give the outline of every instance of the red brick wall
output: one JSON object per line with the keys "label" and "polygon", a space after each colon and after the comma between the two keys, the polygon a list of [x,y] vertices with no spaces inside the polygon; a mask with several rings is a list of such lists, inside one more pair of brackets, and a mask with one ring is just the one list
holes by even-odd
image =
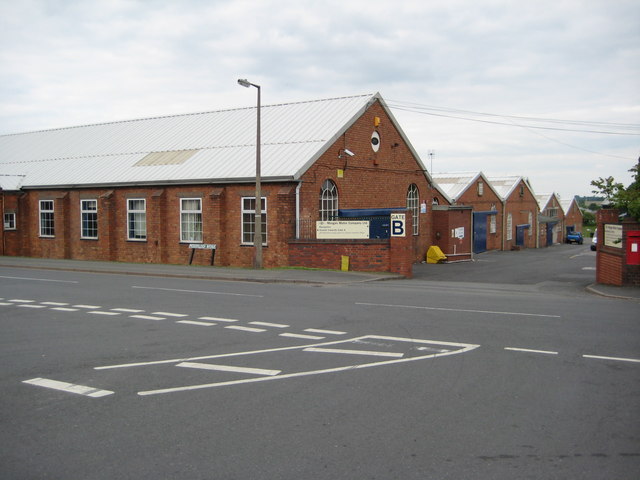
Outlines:
{"label": "red brick wall", "polygon": [[[538,210],[538,203],[530,190],[522,180],[508,198],[504,210],[504,225],[503,235],[504,241],[503,250],[510,250],[516,246],[516,225],[529,224],[529,212],[531,212],[532,220],[529,232],[525,231],[524,248],[535,248],[538,234],[537,214]],[[512,239],[507,241],[507,214],[512,213]],[[520,196],[521,187],[523,192]]]}
{"label": "red brick wall", "polygon": [[[320,192],[323,182],[328,178],[337,185],[340,209],[406,207],[406,198],[409,185],[414,184],[418,187],[420,204],[426,203],[427,213],[419,214],[419,233],[416,237],[413,247],[413,261],[423,261],[431,238],[431,206],[433,198],[437,197],[443,202],[441,195],[429,184],[415,157],[379,103],[375,103],[341,136],[334,143],[304,175],[301,190],[300,219],[310,221],[318,221]],[[374,130],[380,134],[380,146],[378,152],[374,152],[371,146],[371,136]],[[344,147],[356,154],[352,157],[338,158]],[[374,127],[374,117],[380,118],[381,122],[378,127]],[[339,170],[343,171],[343,176],[339,177]]]}
{"label": "red brick wall", "polygon": [[573,226],[575,231],[582,232],[583,220],[583,216],[576,202],[574,200],[570,205],[568,212],[565,213],[565,232],[566,234],[566,228]]}
{"label": "red brick wall", "polygon": [[[454,208],[449,209],[438,209],[433,211],[433,233],[432,245],[437,245],[448,258],[448,261],[470,260],[472,248],[471,242],[472,220],[470,208]],[[465,230],[465,237],[462,239],[455,238],[452,234],[453,230],[462,226]]]}
{"label": "red brick wall", "polygon": [[[491,234],[490,225],[490,216],[487,217],[487,236],[487,250],[497,250],[501,249],[502,229],[502,216],[503,208],[501,199],[495,193],[484,179],[479,179],[473,185],[469,186],[457,200],[456,205],[472,206],[475,212],[491,211],[493,206],[498,213],[496,216],[496,232]],[[483,182],[483,194],[479,196],[479,183]]]}
{"label": "red brick wall", "polygon": [[[626,285],[640,285],[640,265],[627,265],[626,255],[627,247],[627,232],[631,231],[640,230],[640,222],[632,219],[628,219],[619,223],[619,211],[614,209],[603,209],[597,212],[596,219],[598,231],[598,238],[596,264],[596,280],[598,283],[615,285],[619,286]],[[621,248],[611,247],[604,245],[604,224],[622,224],[623,236]]]}
{"label": "red brick wall", "polygon": [[349,256],[349,270],[358,271],[388,271],[389,265],[389,241],[385,239],[375,239],[371,240],[292,240],[289,244],[289,266],[332,269],[339,270],[341,266],[342,256]]}

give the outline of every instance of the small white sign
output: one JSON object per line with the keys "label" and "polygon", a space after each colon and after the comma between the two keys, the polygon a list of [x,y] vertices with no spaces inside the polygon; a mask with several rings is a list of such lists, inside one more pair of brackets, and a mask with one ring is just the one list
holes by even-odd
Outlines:
{"label": "small white sign", "polygon": [[617,248],[622,248],[622,243],[623,229],[622,225],[610,224],[604,224],[604,245]]}
{"label": "small white sign", "polygon": [[189,248],[194,249],[208,249],[213,250],[217,248],[217,245],[215,244],[189,244]]}
{"label": "small white sign", "polygon": [[406,218],[405,214],[398,213],[392,214],[390,215],[391,229],[390,235],[393,237],[406,237],[405,230],[405,218]]}
{"label": "small white sign", "polygon": [[369,239],[369,221],[316,221],[316,239]]}
{"label": "small white sign", "polygon": [[463,227],[457,227],[459,228],[455,228],[454,233],[455,238],[460,239],[464,239],[465,235],[465,228]]}

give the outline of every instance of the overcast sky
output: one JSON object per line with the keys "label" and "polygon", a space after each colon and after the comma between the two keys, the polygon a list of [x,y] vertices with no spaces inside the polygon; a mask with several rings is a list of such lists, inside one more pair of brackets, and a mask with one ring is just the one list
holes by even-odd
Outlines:
{"label": "overcast sky", "polygon": [[236,84],[240,77],[262,86],[262,102],[266,104],[380,92],[429,170],[437,172],[482,171],[487,175],[514,174],[528,176],[536,193],[557,192],[564,198],[591,194],[590,180],[611,175],[626,185],[632,180],[628,171],[640,157],[640,0],[537,0],[532,2],[487,0],[251,0],[101,0],[0,0],[0,134],[255,105],[255,89],[247,90]]}

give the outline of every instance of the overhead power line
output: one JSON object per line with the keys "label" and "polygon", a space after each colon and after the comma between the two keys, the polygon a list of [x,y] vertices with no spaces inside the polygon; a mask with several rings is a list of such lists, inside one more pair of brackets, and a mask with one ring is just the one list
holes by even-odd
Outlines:
{"label": "overhead power line", "polygon": [[640,124],[619,123],[569,120],[524,116],[496,114],[483,112],[478,112],[445,107],[440,107],[393,100],[387,100],[387,104],[390,108],[405,111],[427,115],[470,121],[516,127],[537,129],[613,135],[634,136],[640,136]]}

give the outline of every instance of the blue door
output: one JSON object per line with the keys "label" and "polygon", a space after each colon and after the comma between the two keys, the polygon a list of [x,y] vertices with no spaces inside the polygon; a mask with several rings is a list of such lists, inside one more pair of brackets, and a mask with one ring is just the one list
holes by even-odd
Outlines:
{"label": "blue door", "polygon": [[524,246],[525,232],[526,228],[528,228],[528,225],[520,225],[516,226],[516,246]]}
{"label": "blue door", "polygon": [[547,223],[547,246],[549,246],[553,245],[553,230],[557,222],[553,222],[555,223]]}
{"label": "blue door", "polygon": [[473,232],[474,236],[473,243],[473,253],[481,253],[487,251],[487,218],[490,213],[482,212],[473,212]]}

